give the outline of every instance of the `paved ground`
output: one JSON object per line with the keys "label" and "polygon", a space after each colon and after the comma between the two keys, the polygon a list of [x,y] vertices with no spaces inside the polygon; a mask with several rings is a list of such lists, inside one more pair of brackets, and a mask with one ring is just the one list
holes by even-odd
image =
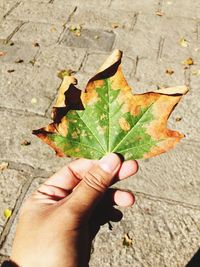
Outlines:
{"label": "paved ground", "polygon": [[[54,171],[66,163],[68,159],[55,158],[54,154],[46,145],[42,145],[39,139],[31,135],[32,130],[47,124],[50,120],[50,109],[55,98],[57,89],[60,83],[57,73],[64,68],[69,68],[75,71],[82,89],[85,85],[87,80],[96,70],[114,47],[124,51],[123,63],[125,75],[137,93],[161,87],[187,84],[191,89],[190,93],[184,98],[171,117],[170,126],[185,133],[187,137],[173,151],[150,160],[140,161],[140,172],[133,178],[120,185],[135,191],[136,203],[134,207],[125,211],[123,220],[114,226],[112,233],[105,225],[96,240],[95,247],[91,262],[92,267],[108,266],[139,267],[183,267],[192,259],[200,244],[200,171],[199,167],[200,153],[200,114],[199,110],[200,82],[200,0],[148,0],[104,0],[100,1],[92,0],[0,0],[0,52],[7,52],[0,59],[0,126],[0,163],[5,162],[9,163],[8,168],[0,171],[0,261],[9,256],[18,210],[25,196]],[[122,239],[127,232],[132,239],[133,245],[129,247],[123,245]],[[81,36],[77,37],[68,28],[82,24]],[[6,208],[12,209],[12,215],[7,221],[3,214]],[[181,63],[191,57],[194,64],[186,67]],[[32,142],[29,146],[21,145],[25,140]],[[166,73],[167,68],[171,75]]]}

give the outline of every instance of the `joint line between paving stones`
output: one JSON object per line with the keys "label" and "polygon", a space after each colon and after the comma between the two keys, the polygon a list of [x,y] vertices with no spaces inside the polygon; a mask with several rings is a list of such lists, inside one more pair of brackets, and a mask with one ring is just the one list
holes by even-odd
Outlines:
{"label": "joint line between paving stones", "polygon": [[137,72],[139,61],[139,56],[136,56],[134,69],[133,75],[135,79],[136,78]]}
{"label": "joint line between paving stones", "polygon": [[157,6],[157,10],[155,11],[160,12],[162,13],[163,4],[163,0],[159,0]]}
{"label": "joint line between paving stones", "polygon": [[20,23],[11,33],[5,40],[5,44],[9,44],[8,43],[13,37],[21,28],[24,24],[29,23],[26,21],[27,22],[21,21]]}
{"label": "joint line between paving stones", "polygon": [[110,0],[107,6],[108,7],[110,7],[112,2],[112,0]]}
{"label": "joint line between paving stones", "polygon": [[45,110],[45,114],[44,117],[47,118],[49,117],[47,115],[51,106],[54,102],[58,92],[57,92],[59,88],[57,88],[57,90],[55,94],[53,95],[52,100],[52,102],[51,100],[48,106]]}
{"label": "joint line between paving stones", "polygon": [[200,22],[197,22],[196,28],[197,36],[197,41],[199,41],[200,37]]}
{"label": "joint line between paving stones", "polygon": [[11,12],[18,7],[21,3],[21,1],[20,1],[15,4],[13,5],[15,6],[13,6],[5,13],[3,17],[4,19],[9,15],[10,15]]}
{"label": "joint line between paving stones", "polygon": [[164,46],[165,38],[161,36],[159,42],[159,44],[157,54],[157,60],[161,59],[163,51]]}
{"label": "joint line between paving stones", "polygon": [[134,12],[133,20],[131,24],[130,31],[133,31],[136,25],[138,18],[139,14],[137,11],[135,14]]}
{"label": "joint line between paving stones", "polygon": [[191,77],[190,79],[191,73],[190,66],[189,68],[184,70],[184,74],[185,84],[186,86],[190,87]]}
{"label": "joint line between paving stones", "polygon": [[88,57],[88,55],[87,50],[84,56],[82,61],[81,62],[77,72],[79,72],[81,70],[85,63]]}
{"label": "joint line between paving stones", "polygon": [[44,115],[42,114],[37,113],[26,110],[17,109],[7,108],[9,107],[4,107],[0,106],[0,111],[8,111],[12,113],[14,113],[18,115],[24,115],[28,117],[31,116],[37,116],[42,118],[46,118],[45,113]]}
{"label": "joint line between paving stones", "polygon": [[45,178],[50,176],[52,173],[53,172],[40,168],[36,168],[36,169],[31,165],[24,163],[16,162],[8,160],[5,158],[1,158],[0,161],[3,161],[8,163],[8,169],[19,171],[21,171],[26,174],[27,172],[27,176],[30,172],[34,179],[38,177],[39,176],[45,177]]}
{"label": "joint line between paving stones", "polygon": [[77,10],[78,7],[76,5],[75,7],[69,16],[67,20],[63,25],[63,29],[59,36],[57,40],[57,44],[58,42],[60,44],[63,38],[64,34],[65,33],[67,29],[66,25],[72,20],[72,18]]}
{"label": "joint line between paving stones", "polygon": [[28,179],[26,183],[23,186],[20,192],[20,194],[16,201],[11,217],[7,220],[6,224],[0,236],[0,249],[2,248],[10,231],[12,225],[15,219],[20,207],[23,200],[28,190],[29,189],[34,178],[30,179]]}
{"label": "joint line between paving stones", "polygon": [[150,200],[157,201],[162,201],[172,205],[179,205],[183,207],[194,209],[200,210],[200,205],[196,205],[185,202],[180,201],[167,198],[158,196],[156,196],[142,192],[138,191],[135,191],[134,194],[136,196],[141,196],[146,198]]}

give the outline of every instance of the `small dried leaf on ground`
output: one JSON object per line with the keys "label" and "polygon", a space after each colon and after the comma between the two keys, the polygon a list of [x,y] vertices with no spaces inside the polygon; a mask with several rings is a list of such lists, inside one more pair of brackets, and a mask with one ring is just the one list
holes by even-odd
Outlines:
{"label": "small dried leaf on ground", "polygon": [[10,69],[6,71],[9,73],[12,73],[16,71],[14,69]]}
{"label": "small dried leaf on ground", "polygon": [[40,47],[39,43],[37,42],[36,42],[32,45],[35,47]]}
{"label": "small dried leaf on ground", "polygon": [[179,41],[179,44],[183,47],[188,47],[189,43],[183,36]]}
{"label": "small dried leaf on ground", "polygon": [[169,75],[172,75],[174,72],[174,70],[170,68],[166,69],[165,73]]}
{"label": "small dried leaf on ground", "polygon": [[8,168],[9,164],[8,162],[1,162],[0,165],[0,171],[2,171]]}
{"label": "small dried leaf on ground", "polygon": [[4,216],[7,220],[8,219],[11,217],[12,213],[12,211],[8,208],[4,210]]}
{"label": "small dried leaf on ground", "polygon": [[177,122],[181,121],[183,119],[180,117],[178,117],[174,120]]}
{"label": "small dried leaf on ground", "polygon": [[115,29],[119,27],[119,24],[115,23],[111,23],[113,24],[111,25],[113,29]]}
{"label": "small dried leaf on ground", "polygon": [[25,140],[24,139],[21,143],[22,146],[29,146],[31,143],[31,141]]}
{"label": "small dried leaf on ground", "polygon": [[6,52],[4,51],[0,51],[0,56],[5,56],[6,54]]}
{"label": "small dried leaf on ground", "polygon": [[23,63],[25,61],[22,59],[18,59],[14,62],[17,63]]}
{"label": "small dried leaf on ground", "polygon": [[123,238],[123,246],[130,247],[133,245],[133,241],[131,237],[130,237],[128,233],[126,233]]}
{"label": "small dried leaf on ground", "polygon": [[164,14],[164,12],[158,10],[157,12],[156,10],[156,15],[159,16],[163,16]]}

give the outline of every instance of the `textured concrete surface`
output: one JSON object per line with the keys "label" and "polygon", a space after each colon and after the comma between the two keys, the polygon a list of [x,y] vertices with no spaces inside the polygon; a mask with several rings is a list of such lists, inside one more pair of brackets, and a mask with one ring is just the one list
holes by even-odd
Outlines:
{"label": "textured concrete surface", "polygon": [[[101,1],[93,0],[0,0],[0,51],[6,54],[0,57],[0,163],[9,162],[8,169],[0,170],[0,262],[9,257],[19,209],[24,199],[47,177],[69,161],[69,159],[56,158],[53,151],[31,134],[32,130],[43,126],[50,122],[50,111],[61,81],[57,76],[58,72],[64,69],[73,69],[80,88],[84,88],[88,80],[115,47],[124,51],[123,64],[124,73],[134,92],[139,93],[165,86],[188,85],[191,90],[183,99],[171,116],[169,126],[184,133],[186,137],[175,149],[158,157],[140,162],[140,169],[137,175],[122,183],[118,186],[129,189],[136,193],[136,203],[134,207],[123,211],[124,217],[120,223],[113,223],[113,231],[108,230],[108,225],[103,226],[95,241],[91,262],[92,267],[108,266],[139,267],[185,267],[200,247],[200,134],[199,97],[200,93],[200,0],[191,1],[187,0],[133,0],[105,0]],[[132,240],[132,246],[128,247],[123,244],[123,237],[127,232]],[[77,37],[70,29],[81,24],[81,35]],[[8,220],[3,216],[6,208],[12,209],[12,215]],[[183,61],[191,57],[194,65],[185,66]],[[25,140],[32,142],[27,146],[22,145]],[[173,74],[166,73],[167,69],[173,69]]]}

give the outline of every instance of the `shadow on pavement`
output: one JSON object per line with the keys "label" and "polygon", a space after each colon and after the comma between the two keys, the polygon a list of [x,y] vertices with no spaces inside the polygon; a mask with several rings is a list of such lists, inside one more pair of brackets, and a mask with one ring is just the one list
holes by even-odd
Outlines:
{"label": "shadow on pavement", "polygon": [[200,248],[194,255],[192,258],[185,267],[200,267]]}

